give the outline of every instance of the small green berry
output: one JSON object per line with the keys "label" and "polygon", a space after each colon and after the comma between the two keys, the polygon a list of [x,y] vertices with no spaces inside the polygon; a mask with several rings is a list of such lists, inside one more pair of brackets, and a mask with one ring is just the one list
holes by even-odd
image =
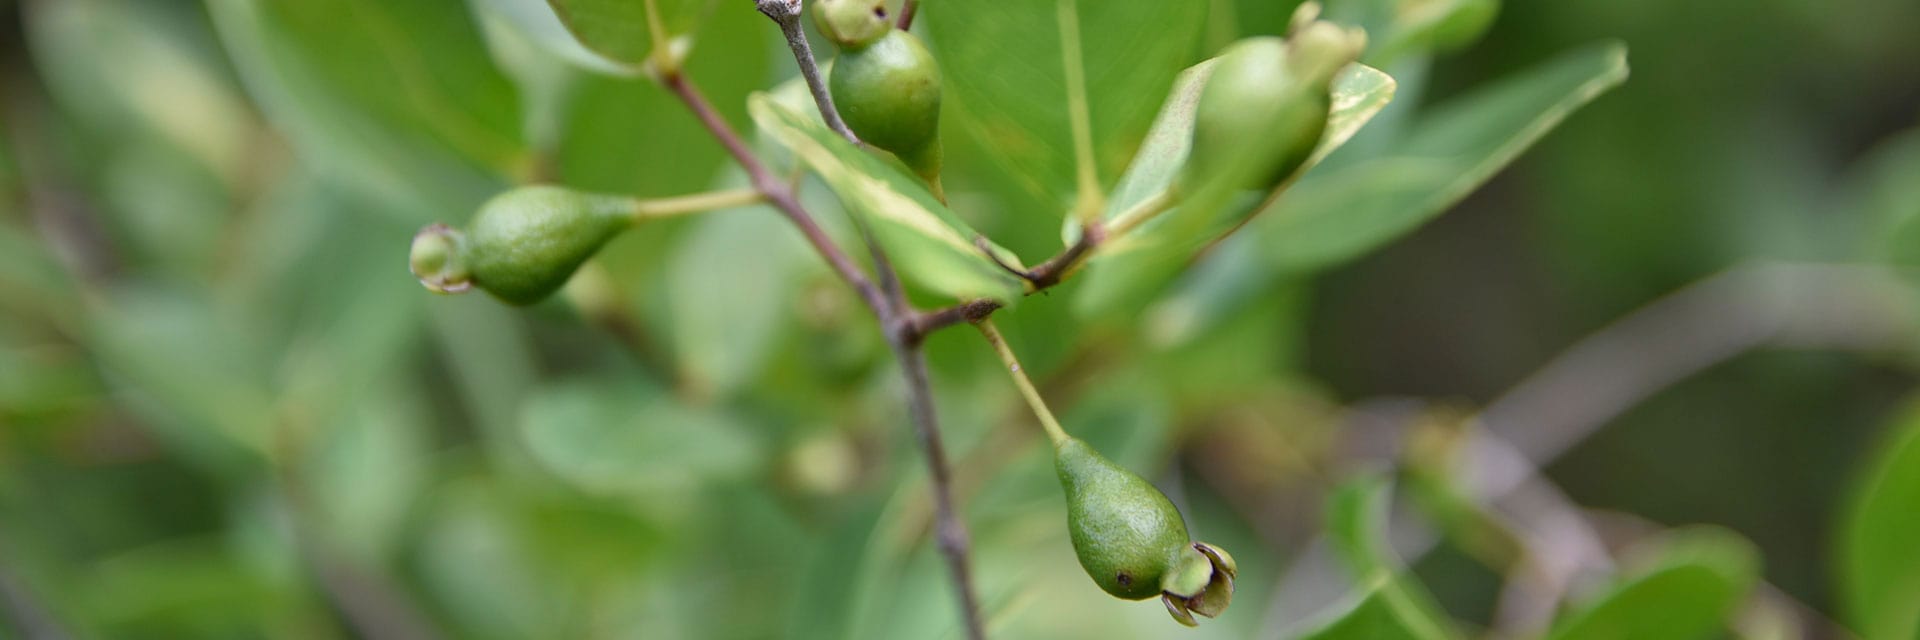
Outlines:
{"label": "small green berry", "polygon": [[817,0],[813,13],[818,30],[838,47],[844,50],[856,50],[869,46],[893,29],[884,0]]}
{"label": "small green berry", "polygon": [[1207,543],[1191,542],[1184,520],[1166,496],[1141,477],[1111,462],[1080,440],[1068,438],[1055,445],[1056,469],[1067,497],[1069,534],[1081,565],[1102,590],[1118,598],[1137,600],[1160,596],[1175,621],[1195,627],[1194,612],[1212,618],[1225,611],[1231,600],[1237,567],[1227,552]]}
{"label": "small green berry", "polygon": [[1331,110],[1331,83],[1336,73],[1357,58],[1364,45],[1364,35],[1325,22],[1313,21],[1308,17],[1288,41],[1273,37],[1248,38],[1231,45],[1219,56],[1197,106],[1192,148],[1182,181],[1191,188],[1215,183],[1233,189],[1269,189],[1291,177],[1309,159],[1319,143]]}
{"label": "small green berry", "polygon": [[633,224],[636,202],[630,198],[583,193],[552,186],[528,186],[504,193],[483,204],[464,233],[442,224],[431,225],[416,235],[410,256],[410,267],[426,288],[439,293],[460,293],[476,286],[512,305],[528,305],[546,298],[565,284],[579,266],[612,238]]}
{"label": "small green berry", "polygon": [[1183,518],[1166,496],[1141,477],[1111,462],[1080,440],[1069,438],[1056,446],[1056,470],[1066,495],[1069,531],[1078,559],[1091,578],[1106,592],[1118,598],[1138,600],[1161,594],[1162,584],[1179,553],[1188,548],[1188,533]]}
{"label": "small green berry", "polygon": [[904,31],[890,30],[869,45],[861,48],[843,50],[831,71],[828,84],[834,103],[851,130],[866,144],[891,152],[929,183],[937,180],[941,165],[941,150],[938,134],[942,92],[942,75],[931,54],[918,37]]}

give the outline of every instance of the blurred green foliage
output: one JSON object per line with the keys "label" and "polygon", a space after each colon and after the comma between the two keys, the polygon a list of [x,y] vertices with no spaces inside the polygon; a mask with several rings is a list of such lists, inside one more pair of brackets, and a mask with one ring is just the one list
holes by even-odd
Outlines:
{"label": "blurred green foliage", "polygon": [[[501,0],[0,0],[0,580],[0,635],[30,637],[347,637],[938,638],[958,635],[949,584],[931,544],[926,480],[901,407],[901,385],[876,326],[789,227],[762,206],[661,223],[613,242],[555,301],[520,311],[481,298],[430,297],[403,270],[409,237],[428,220],[462,221],[490,195],[530,181],[653,198],[742,185],[744,179],[680,103],[636,68],[653,41],[624,2]],[[1232,549],[1241,566],[1235,609],[1195,631],[1175,627],[1157,607],[1108,599],[1075,566],[1051,461],[997,360],[965,330],[935,335],[927,344],[989,623],[1000,637],[1406,637],[1496,633],[1508,619],[1486,575],[1517,575],[1452,528],[1426,561],[1400,538],[1423,525],[1401,502],[1474,494],[1470,480],[1397,494],[1376,469],[1424,424],[1487,405],[1577,339],[1690,282],[1749,261],[1822,261],[1911,278],[1920,214],[1920,5],[1904,3],[1333,0],[1326,15],[1370,31],[1368,62],[1398,84],[1388,107],[1239,233],[1210,248],[1151,302],[1088,318],[1074,312],[1078,280],[1002,313],[998,321],[1071,432],[1167,491],[1200,537]],[[1617,561],[1549,603],[1556,637],[1744,636],[1917,638],[1920,465],[1910,399],[1918,371],[1911,315],[1865,316],[1836,305],[1829,329],[1846,353],[1767,352],[1731,358],[1624,411],[1562,459],[1532,461],[1590,515]],[[948,76],[946,209],[931,211],[1033,260],[1057,251],[1074,179],[1053,2],[927,0],[919,25]],[[1100,187],[1121,187],[1177,74],[1243,35],[1283,33],[1295,1],[1105,2],[1078,0]],[[749,94],[778,86],[766,104],[806,105],[776,30],[743,0],[663,2],[692,76],[734,126],[750,130]],[[1345,563],[1301,618],[1293,581],[1316,531],[1328,531]],[[803,183],[805,203],[845,246],[857,239],[846,209],[827,177]],[[1526,520],[1523,506],[1499,504],[1463,516],[1485,528]],[[804,165],[773,134],[749,133],[784,168]],[[1690,335],[1652,349],[1684,352],[1712,336]],[[1885,307],[1920,311],[1904,288]],[[1431,398],[1402,416],[1393,398]]]}

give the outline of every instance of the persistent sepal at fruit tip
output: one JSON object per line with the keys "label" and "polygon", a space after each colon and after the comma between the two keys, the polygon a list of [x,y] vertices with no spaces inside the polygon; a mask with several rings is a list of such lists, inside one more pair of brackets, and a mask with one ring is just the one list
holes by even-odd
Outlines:
{"label": "persistent sepal at fruit tip", "polygon": [[410,256],[412,271],[428,289],[443,293],[458,293],[477,287],[512,305],[528,305],[544,299],[560,288],[584,262],[621,231],[633,225],[637,202],[630,198],[584,193],[553,186],[529,186],[507,191],[484,204],[463,233],[444,224],[429,225],[416,236]]}
{"label": "persistent sepal at fruit tip", "polygon": [[889,18],[884,0],[816,0],[813,14],[819,31],[842,50],[855,50],[862,49],[874,43],[893,30],[893,24]]}
{"label": "persistent sepal at fruit tip", "polygon": [[1069,531],[1078,560],[1097,585],[1111,595],[1132,601],[1160,596],[1173,619],[1191,627],[1197,624],[1193,613],[1214,618],[1230,604],[1237,567],[1229,554],[1214,545],[1191,541],[1183,518],[1165,495],[1145,480],[1105,458],[1082,441],[1069,437],[1056,444],[1056,468],[1066,495]]}

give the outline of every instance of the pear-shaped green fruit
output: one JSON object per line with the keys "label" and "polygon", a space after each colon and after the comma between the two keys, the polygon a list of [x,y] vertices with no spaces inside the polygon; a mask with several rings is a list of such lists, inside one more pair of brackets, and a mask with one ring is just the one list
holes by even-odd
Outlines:
{"label": "pear-shaped green fruit", "polygon": [[942,76],[931,54],[918,37],[904,31],[890,30],[866,47],[843,50],[832,68],[828,84],[836,108],[851,130],[865,143],[893,153],[912,170],[930,183],[936,180],[941,168],[941,150],[938,133],[942,91]]}
{"label": "pear-shaped green fruit", "polygon": [[842,50],[852,50],[864,48],[872,44],[894,28],[889,18],[884,0],[816,0],[813,13],[818,30]]}
{"label": "pear-shaped green fruit", "polygon": [[[1179,512],[1163,493],[1139,476],[1111,462],[1079,439],[1067,438],[1055,446],[1056,469],[1066,495],[1070,537],[1081,565],[1103,590],[1116,597],[1135,600],[1150,598],[1163,593],[1163,581],[1190,548],[1187,529]],[[1204,586],[1207,577],[1202,574],[1197,581]]]}
{"label": "pear-shaped green fruit", "polygon": [[528,305],[542,300],[563,286],[581,264],[619,233],[633,225],[637,201],[624,197],[584,193],[553,186],[528,186],[503,193],[483,205],[464,233],[442,224],[430,225],[415,236],[410,261],[412,270],[429,289],[443,293],[456,293],[477,287],[512,305]]}
{"label": "pear-shaped green fruit", "polygon": [[1329,23],[1308,21],[1288,40],[1272,37],[1251,37],[1229,46],[1217,59],[1196,108],[1193,143],[1181,183],[1188,188],[1215,186],[1233,189],[1271,189],[1291,176],[1305,164],[1319,144],[1331,110],[1331,86],[1335,73],[1356,59],[1364,44],[1364,36]]}

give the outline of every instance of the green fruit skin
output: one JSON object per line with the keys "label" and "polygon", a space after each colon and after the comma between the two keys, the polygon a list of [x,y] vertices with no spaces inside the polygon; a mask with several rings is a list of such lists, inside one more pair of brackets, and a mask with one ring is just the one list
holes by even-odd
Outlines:
{"label": "green fruit skin", "polygon": [[1234,44],[1220,56],[1201,95],[1196,111],[1193,143],[1183,182],[1195,186],[1214,179],[1233,189],[1268,189],[1285,180],[1308,160],[1319,143],[1331,110],[1330,78],[1300,78],[1289,69],[1287,42],[1277,37],[1255,37]]}
{"label": "green fruit skin", "polygon": [[884,0],[820,0],[815,3],[813,13],[818,30],[840,49],[851,50],[867,47],[893,29],[893,23],[888,19]]}
{"label": "green fruit skin", "polygon": [[529,186],[504,193],[485,203],[470,224],[466,235],[465,258],[475,284],[506,303],[524,306],[540,301],[562,287],[580,265],[617,234],[632,224],[633,201],[617,197],[582,193],[551,186]]}
{"label": "green fruit skin", "polygon": [[918,37],[904,31],[894,30],[864,49],[843,51],[835,63],[828,82],[831,95],[842,118],[863,142],[893,153],[924,177],[938,170],[938,130],[942,93],[942,76],[931,54]]}
{"label": "green fruit skin", "polygon": [[1108,460],[1080,440],[1069,438],[1056,446],[1056,470],[1066,495],[1069,531],[1078,559],[1091,578],[1106,592],[1122,599],[1139,600],[1161,595],[1162,579],[1190,543],[1185,523],[1175,506],[1153,484]]}

